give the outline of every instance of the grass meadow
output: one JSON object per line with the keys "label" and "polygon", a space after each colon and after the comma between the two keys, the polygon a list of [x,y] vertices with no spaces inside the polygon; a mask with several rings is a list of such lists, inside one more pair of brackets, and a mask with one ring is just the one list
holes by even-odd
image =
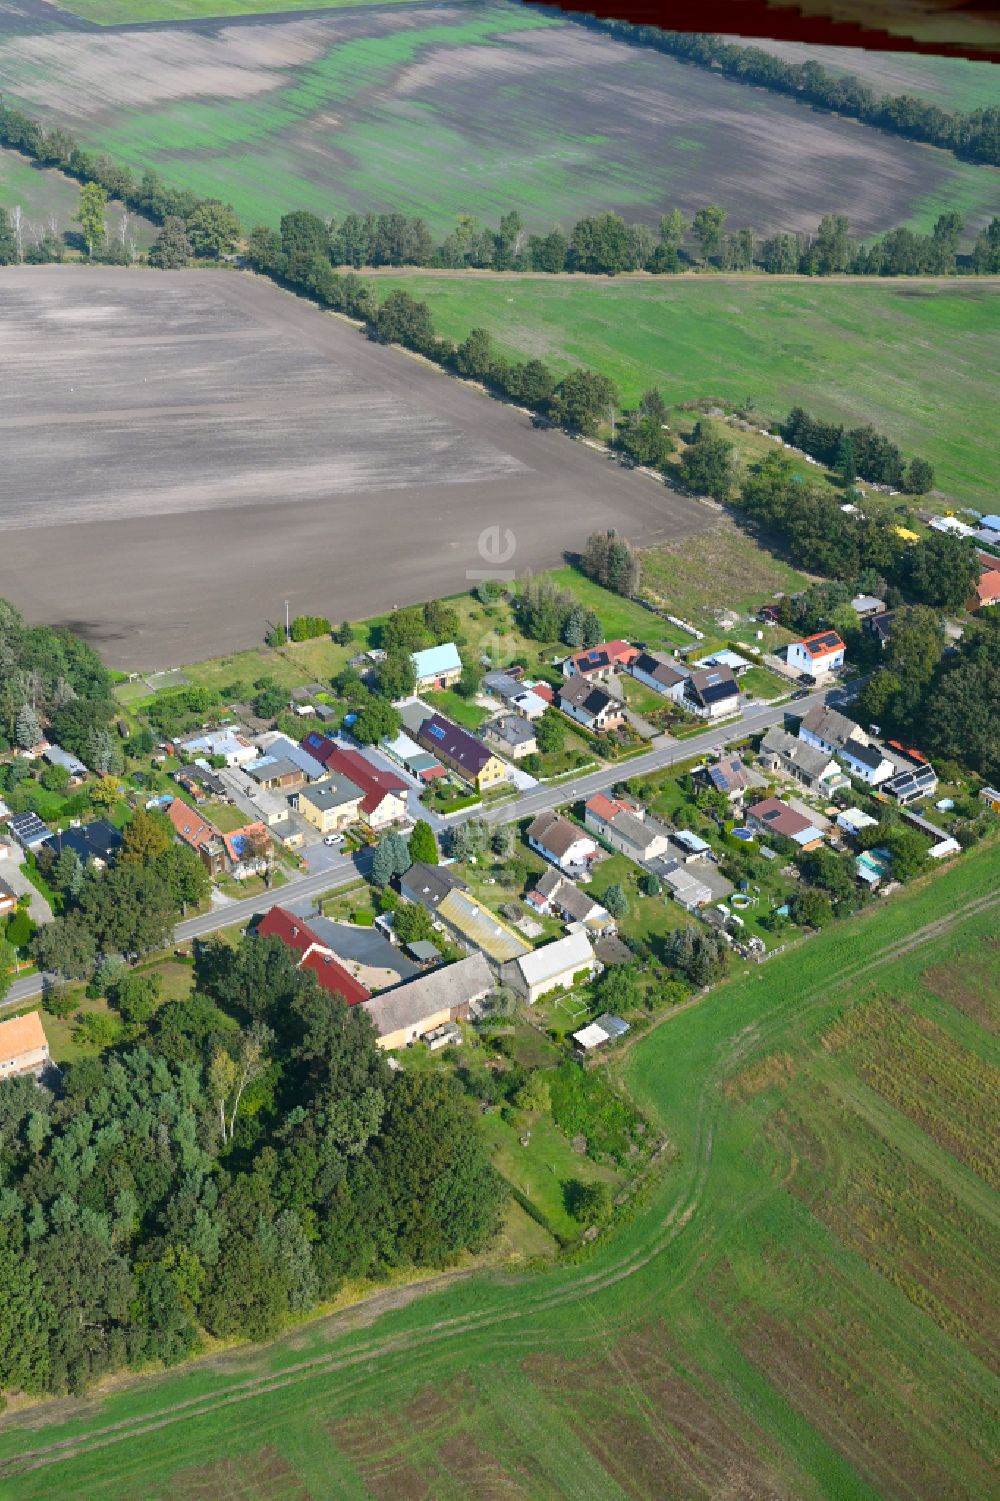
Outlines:
{"label": "grass meadow", "polygon": [[614,379],[626,403],[657,383],[670,403],[715,396],[737,401],[751,395],[763,417],[781,416],[795,403],[850,426],[873,422],[910,454],[921,453],[935,464],[938,486],[961,502],[989,510],[1000,482],[1000,456],[993,436],[993,415],[1000,400],[996,353],[1000,336],[1000,299],[994,286],[960,282],[945,287],[905,283],[787,283],[758,278],[619,279],[602,282],[526,277],[498,281],[472,275],[419,275],[377,279],[384,296],[397,284],[428,303],[440,333],[460,341],[473,326],[486,327],[509,356],[542,358],[562,372],[574,364],[589,365]]}
{"label": "grass meadow", "polygon": [[178,1373],[126,1382],[91,1400],[8,1414],[0,1428],[0,1497],[28,1501],[74,1492],[94,1501],[187,1501],[226,1494],[252,1501],[483,1496],[689,1501],[726,1494],[786,1501],[976,1498],[989,1494],[997,1457],[996,1348],[987,1335],[995,1285],[997,1147],[987,1114],[998,1079],[997,842],[838,929],[834,928],[682,1009],[616,1055],[609,1066],[676,1153],[628,1224],[581,1257],[544,1271],[464,1270],[416,1298],[407,1286],[389,1285],[366,1315],[314,1322],[267,1349],[217,1351]]}

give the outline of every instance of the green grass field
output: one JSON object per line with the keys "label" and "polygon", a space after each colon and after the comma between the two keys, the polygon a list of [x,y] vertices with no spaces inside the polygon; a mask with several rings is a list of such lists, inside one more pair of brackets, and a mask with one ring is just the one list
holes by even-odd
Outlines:
{"label": "green grass field", "polygon": [[863,916],[734,981],[669,1019],[617,1057],[614,1069],[677,1153],[631,1221],[586,1258],[539,1273],[486,1271],[447,1280],[421,1298],[394,1284],[379,1296],[380,1318],[319,1321],[262,1350],[220,1352],[173,1375],[125,1383],[91,1401],[7,1415],[0,1430],[0,1497],[28,1501],[74,1493],[95,1501],[183,1501],[226,1495],[253,1501],[474,1496],[692,1501],[725,1495],[790,1501],[979,1500],[992,1492],[997,1432],[996,1347],[987,1340],[995,1289],[998,1153],[989,1113],[998,1086],[997,877],[1000,864],[996,842]]}
{"label": "green grass field", "polygon": [[[732,225],[810,230],[832,208],[847,213],[856,232],[865,236],[903,222],[927,230],[942,205],[963,211],[971,234],[996,208],[996,173],[951,155],[806,109],[797,103],[594,33],[537,7],[500,3],[419,8],[405,3],[321,6],[315,15],[267,19],[266,10],[295,10],[291,0],[64,0],[66,8],[109,27],[103,37],[61,26],[58,9],[31,34],[6,39],[0,63],[3,94],[49,123],[70,127],[88,149],[106,151],[139,172],[153,166],[170,184],[231,202],[248,228],[298,208],[341,220],[348,211],[420,213],[438,238],[465,212],[492,224],[514,207],[533,230],[608,208],[651,224],[675,203],[689,215],[712,198],[724,203]],[[263,12],[254,26],[199,24],[211,16],[248,15]],[[115,31],[115,22],[146,23]]]}
{"label": "green grass field", "polygon": [[60,9],[86,20],[109,26],[140,22],[192,20],[261,14],[273,14],[298,11],[331,10],[368,5],[412,4],[414,0],[57,0]]}
{"label": "green grass field", "polygon": [[945,288],[902,283],[774,283],[762,279],[580,282],[532,277],[499,281],[477,277],[418,275],[377,280],[383,296],[396,284],[428,302],[440,333],[459,340],[475,325],[489,329],[507,355],[542,357],[561,372],[574,364],[588,364],[614,379],[627,403],[655,382],[671,403],[715,395],[735,401],[752,395],[762,416],[783,415],[795,402],[849,426],[871,422],[885,431],[907,454],[922,453],[936,465],[939,486],[962,502],[989,509],[1000,485],[1000,454],[992,437],[993,415],[1000,400],[997,351],[1000,334],[1000,300],[994,287],[958,282]]}

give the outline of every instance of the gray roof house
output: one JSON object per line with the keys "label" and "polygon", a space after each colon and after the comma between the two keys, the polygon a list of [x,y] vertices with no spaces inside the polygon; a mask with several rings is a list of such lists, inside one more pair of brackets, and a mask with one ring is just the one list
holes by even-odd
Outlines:
{"label": "gray roof house", "polygon": [[761,761],[767,770],[792,778],[808,788],[822,787],[826,792],[846,783],[847,779],[831,753],[796,737],[777,727],[771,727],[763,738],[760,748]]}
{"label": "gray roof house", "polygon": [[432,912],[436,910],[440,902],[454,889],[468,890],[467,883],[444,866],[436,866],[415,862],[399,879],[399,889],[402,896],[413,903],[422,905]]}

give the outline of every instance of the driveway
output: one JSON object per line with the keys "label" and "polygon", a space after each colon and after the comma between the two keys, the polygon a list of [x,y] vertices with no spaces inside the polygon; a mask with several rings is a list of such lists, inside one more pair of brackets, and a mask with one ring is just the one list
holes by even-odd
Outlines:
{"label": "driveway", "polygon": [[52,922],[53,914],[49,903],[33,885],[28,878],[23,865],[23,853],[16,845],[11,852],[11,856],[0,864],[0,877],[18,897],[26,895],[30,898],[29,913],[36,926]]}

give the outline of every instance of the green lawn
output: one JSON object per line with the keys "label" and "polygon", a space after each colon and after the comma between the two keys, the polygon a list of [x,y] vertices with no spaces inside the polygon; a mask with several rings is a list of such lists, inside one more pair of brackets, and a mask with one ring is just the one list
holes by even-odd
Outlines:
{"label": "green lawn", "polygon": [[[716,395],[736,402],[752,395],[762,416],[781,416],[796,402],[849,426],[871,422],[886,432],[908,454],[921,453],[935,464],[939,486],[962,502],[989,509],[1000,481],[1000,454],[992,438],[992,414],[1000,401],[997,349],[1000,303],[994,287],[959,281],[945,288],[892,283],[779,283],[759,278],[722,282],[707,278],[579,283],[535,277],[498,281],[475,277],[418,275],[397,280],[413,295],[427,300],[440,333],[459,340],[475,325],[489,329],[508,356],[540,356],[561,372],[575,364],[589,365],[614,379],[626,401],[634,401],[644,388],[657,383],[670,403]],[[379,289],[386,296],[394,280],[379,277]]]}
{"label": "green lawn", "polygon": [[472,730],[476,730],[489,716],[489,712],[477,704],[463,697],[452,690],[441,690],[422,693],[421,698],[455,722]]}
{"label": "green lawn", "polygon": [[750,668],[740,679],[740,687],[743,692],[756,698],[764,700],[779,699],[788,695],[794,686],[786,679],[767,668],[754,666]]}
{"label": "green lawn", "polygon": [[999,854],[996,841],[924,881],[679,1011],[608,1062],[675,1154],[624,1228],[598,1241],[592,1257],[531,1275],[488,1270],[414,1298],[392,1294],[376,1318],[317,1320],[278,1342],[109,1389],[90,1400],[8,1412],[0,1433],[0,1497],[29,1501],[70,1493],[101,1501],[241,1494],[253,1500],[498,1494],[611,1501],[701,1501],[724,1494],[793,1497],[798,1501],[976,1501],[994,1491],[999,1402],[987,1325],[995,1300],[996,1149],[991,1109],[998,1085],[997,986],[989,966],[964,962],[995,940]]}

